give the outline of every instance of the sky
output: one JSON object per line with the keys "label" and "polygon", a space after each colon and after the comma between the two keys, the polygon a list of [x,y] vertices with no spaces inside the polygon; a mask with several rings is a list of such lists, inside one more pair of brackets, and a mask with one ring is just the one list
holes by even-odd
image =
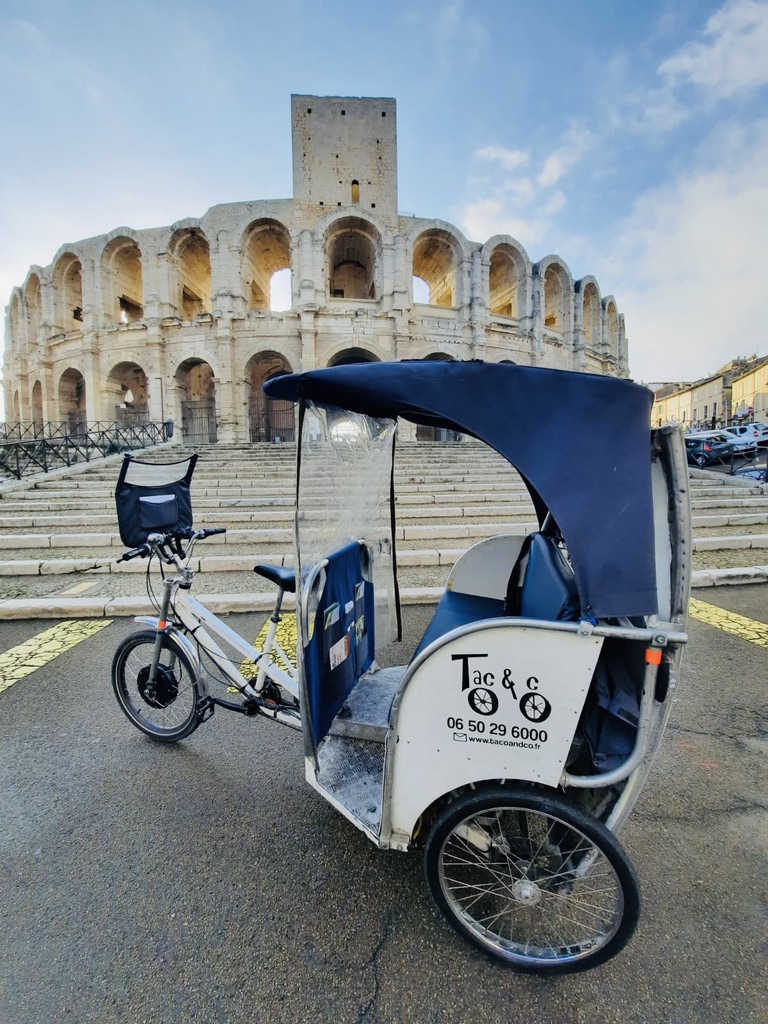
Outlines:
{"label": "sky", "polygon": [[0,305],[7,306],[13,286],[23,285],[30,264],[48,265],[62,244],[109,232],[120,225],[140,229],[200,216],[217,203],[287,198],[292,194],[290,94],[391,97],[397,101],[399,204],[401,213],[450,221],[476,242],[507,233],[522,243],[532,261],[559,253],[576,279],[591,273],[625,316],[632,377],[643,382],[700,379],[737,356],[768,355],[765,307],[768,242],[768,0],[434,0],[279,0],[131,0],[0,0]]}

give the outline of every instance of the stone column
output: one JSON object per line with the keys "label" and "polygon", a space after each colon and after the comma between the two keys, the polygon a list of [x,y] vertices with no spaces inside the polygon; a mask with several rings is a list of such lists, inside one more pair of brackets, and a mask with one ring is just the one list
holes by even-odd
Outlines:
{"label": "stone column", "polygon": [[572,359],[572,370],[583,371],[586,366],[586,337],[583,322],[583,296],[581,292],[574,290],[573,297],[573,336]]}
{"label": "stone column", "polygon": [[538,269],[534,268],[532,278],[531,311],[531,365],[539,365],[542,357],[543,308],[544,302],[543,290],[544,286],[543,281],[539,275]]}
{"label": "stone column", "polygon": [[480,249],[476,249],[472,252],[471,263],[470,322],[472,334],[472,354],[475,359],[485,359],[485,324],[488,318],[488,311],[485,299],[486,290],[483,284],[488,281],[489,263],[483,261]]}
{"label": "stone column", "polygon": [[410,306],[409,297],[410,293],[409,284],[409,267],[407,266],[405,240],[402,235],[398,234],[394,238],[393,296],[393,310],[398,311],[406,309]]}
{"label": "stone column", "polygon": [[216,326],[215,339],[211,338],[214,348],[218,357],[219,375],[215,382],[215,389],[218,442],[228,444],[234,443],[244,438],[240,436],[241,430],[238,414],[236,387],[234,381],[234,371],[235,344],[232,330],[228,321],[219,321]]}
{"label": "stone column", "polygon": [[300,313],[299,330],[301,349],[301,364],[300,371],[305,372],[316,368],[316,341],[317,331],[315,310],[309,309],[302,309]]}

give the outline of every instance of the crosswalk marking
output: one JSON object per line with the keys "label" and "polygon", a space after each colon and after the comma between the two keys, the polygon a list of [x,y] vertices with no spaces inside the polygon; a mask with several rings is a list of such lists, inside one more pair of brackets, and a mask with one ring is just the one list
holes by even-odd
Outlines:
{"label": "crosswalk marking", "polygon": [[63,621],[0,655],[0,692],[4,691],[17,682],[107,626],[111,624],[111,620],[79,620]]}
{"label": "crosswalk marking", "polygon": [[704,602],[698,599],[692,598],[689,603],[689,615],[693,618],[762,647],[768,647],[768,624],[760,622],[738,614]]}

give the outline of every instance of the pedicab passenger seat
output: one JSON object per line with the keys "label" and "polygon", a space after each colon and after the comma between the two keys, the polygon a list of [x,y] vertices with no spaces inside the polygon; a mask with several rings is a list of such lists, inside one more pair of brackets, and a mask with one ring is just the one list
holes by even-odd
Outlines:
{"label": "pedicab passenger seat", "polygon": [[512,616],[550,621],[578,621],[580,605],[573,569],[556,543],[549,535],[537,532],[527,536],[510,576],[506,599],[495,599],[446,590],[439,602],[432,619],[413,656],[417,657],[427,646],[451,630],[483,619]]}

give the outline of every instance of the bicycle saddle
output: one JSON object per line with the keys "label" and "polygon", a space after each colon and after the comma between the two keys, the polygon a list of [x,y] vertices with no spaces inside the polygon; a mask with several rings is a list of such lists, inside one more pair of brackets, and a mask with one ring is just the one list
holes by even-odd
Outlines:
{"label": "bicycle saddle", "polygon": [[284,567],[265,564],[259,564],[254,567],[254,572],[258,574],[274,584],[283,590],[291,593],[295,592],[295,573],[293,569]]}

